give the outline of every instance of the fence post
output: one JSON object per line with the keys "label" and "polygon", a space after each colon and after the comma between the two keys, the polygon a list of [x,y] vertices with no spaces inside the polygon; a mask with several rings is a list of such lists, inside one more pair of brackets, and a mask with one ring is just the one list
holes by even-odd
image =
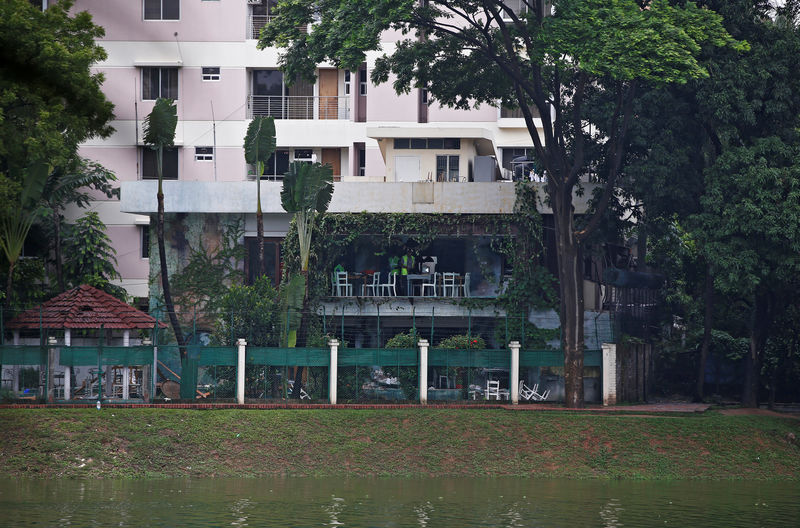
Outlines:
{"label": "fence post", "polygon": [[337,404],[338,353],[339,341],[335,338],[331,338],[328,343],[330,348],[329,382],[329,400],[332,405]]}
{"label": "fence post", "polygon": [[519,359],[520,343],[517,341],[513,341],[508,344],[511,352],[510,371],[510,394],[511,400],[514,405],[518,404],[519,398]]}
{"label": "fence post", "polygon": [[49,336],[47,340],[47,344],[46,383],[47,381],[46,390],[46,399],[47,403],[55,403],[55,389],[54,370],[56,357],[57,338],[54,336]]}
{"label": "fence post", "polygon": [[419,398],[421,404],[427,404],[428,368],[428,352],[429,342],[425,339],[420,339],[418,343],[419,351]]}
{"label": "fence post", "polygon": [[[127,364],[123,366],[123,376],[122,399],[127,401],[130,397],[130,368]],[[130,347],[130,330],[126,329],[123,333],[123,347]]]}
{"label": "fence post", "polygon": [[[64,399],[68,402],[71,398],[71,365],[66,365],[64,375]],[[71,347],[71,329],[64,329],[64,347]]]}
{"label": "fence post", "polygon": [[244,404],[245,390],[245,361],[246,347],[247,343],[245,339],[241,338],[237,340],[237,402],[240,406]]}
{"label": "fence post", "polygon": [[617,382],[616,369],[617,365],[616,356],[616,344],[612,343],[602,343],[602,397],[604,406],[612,405],[616,405],[617,401]]}

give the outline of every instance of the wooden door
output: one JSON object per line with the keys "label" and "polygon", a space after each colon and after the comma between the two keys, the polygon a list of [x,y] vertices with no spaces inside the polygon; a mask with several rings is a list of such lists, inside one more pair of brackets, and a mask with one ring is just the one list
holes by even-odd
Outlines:
{"label": "wooden door", "polygon": [[322,164],[328,164],[332,167],[333,171],[334,180],[339,181],[341,176],[340,149],[330,148],[322,148]]}
{"label": "wooden door", "polygon": [[319,94],[320,98],[319,111],[319,119],[338,119],[338,70],[332,69],[321,69],[319,72]]}

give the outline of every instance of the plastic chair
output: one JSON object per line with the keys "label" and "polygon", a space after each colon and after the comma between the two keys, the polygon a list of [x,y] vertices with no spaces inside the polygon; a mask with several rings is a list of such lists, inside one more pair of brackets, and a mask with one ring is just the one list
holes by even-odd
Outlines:
{"label": "plastic chair", "polygon": [[352,284],[348,280],[348,275],[346,271],[340,271],[335,273],[336,281],[336,296],[352,296]]}
{"label": "plastic chair", "polygon": [[388,296],[396,296],[396,287],[397,273],[389,273],[389,279],[387,283],[379,284],[381,295]]}
{"label": "plastic chair", "polygon": [[499,384],[500,384],[499,380],[487,380],[487,386],[485,394],[486,399],[491,400],[493,396],[495,400],[500,400],[500,389]]}
{"label": "plastic chair", "polygon": [[378,293],[380,285],[380,272],[374,272],[372,276],[372,282],[365,284],[363,288],[364,292],[363,292],[365,296],[368,295],[368,290],[371,290],[371,296],[378,296]]}
{"label": "plastic chair", "polygon": [[462,291],[464,297],[470,297],[470,272],[466,272],[463,278],[463,281],[461,285],[455,286]]}
{"label": "plastic chair", "polygon": [[532,399],[538,385],[536,385],[533,389],[529,387],[522,381],[519,382],[519,396],[528,402]]}
{"label": "plastic chair", "polygon": [[544,401],[548,398],[550,393],[550,389],[547,389],[540,393],[538,391],[538,384],[536,384],[533,389],[533,393],[532,397],[534,401]]}
{"label": "plastic chair", "polygon": [[457,273],[449,272],[444,272],[442,275],[442,295],[446,297],[448,294],[448,289],[450,296],[454,297],[458,296],[458,286],[456,281]]}
{"label": "plastic chair", "polygon": [[432,296],[436,297],[437,295],[436,288],[437,290],[437,284],[439,281],[439,272],[435,272],[433,275],[432,282],[430,283],[422,283],[421,288],[421,293],[420,291],[421,296],[425,296],[426,288],[431,288]]}

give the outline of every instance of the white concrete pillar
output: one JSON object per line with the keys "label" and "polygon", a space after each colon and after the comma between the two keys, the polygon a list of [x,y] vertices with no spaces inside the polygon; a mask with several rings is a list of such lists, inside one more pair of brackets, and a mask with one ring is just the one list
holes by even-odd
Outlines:
{"label": "white concrete pillar", "polygon": [[509,346],[511,352],[510,371],[510,395],[512,404],[518,404],[519,396],[519,359],[520,343],[517,341],[512,341]]}
{"label": "white concrete pillar", "polygon": [[612,343],[602,343],[602,397],[604,406],[612,405],[616,405],[617,399],[616,344]]}
{"label": "white concrete pillar", "polygon": [[421,404],[427,404],[428,396],[427,392],[428,386],[428,352],[429,342],[425,339],[420,339],[418,343],[419,351],[419,396]]}
{"label": "white concrete pillar", "polygon": [[[71,400],[71,366],[65,366],[64,379],[64,400]],[[71,329],[64,329],[64,347],[71,347]]]}
{"label": "white concrete pillar", "polygon": [[247,343],[245,339],[241,338],[237,340],[237,403],[243,406],[245,398],[245,365],[246,347]]}
{"label": "white concrete pillar", "polygon": [[330,354],[329,377],[329,400],[331,404],[335,405],[337,401],[338,365],[338,351],[339,341],[334,338],[329,340]]}
{"label": "white concrete pillar", "polygon": [[[130,396],[130,369],[128,365],[124,365],[123,368],[123,381],[122,400],[128,400]],[[130,347],[130,330],[123,330],[123,347]]]}
{"label": "white concrete pillar", "polygon": [[48,339],[46,374],[47,378],[46,393],[46,399],[48,403],[54,403],[55,399],[55,371],[57,338],[51,335]]}

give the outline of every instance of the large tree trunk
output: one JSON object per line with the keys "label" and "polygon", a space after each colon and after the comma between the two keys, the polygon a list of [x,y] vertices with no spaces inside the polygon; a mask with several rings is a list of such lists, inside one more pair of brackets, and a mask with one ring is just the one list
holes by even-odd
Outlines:
{"label": "large tree trunk", "polygon": [[745,357],[744,366],[744,378],[742,394],[742,406],[753,408],[758,407],[758,394],[760,386],[760,375],[763,353],[772,320],[772,300],[769,295],[756,292],[751,320],[749,350]]}
{"label": "large tree trunk", "polygon": [[157,236],[162,286],[167,312],[179,347],[181,360],[186,357],[186,352],[183,334],[175,310],[170,289],[164,237],[164,196],[162,191],[157,193],[158,206],[157,221]]}
{"label": "large tree trunk", "polygon": [[585,407],[583,376],[584,354],[584,312],[583,279],[580,243],[575,236],[571,195],[565,196],[557,192],[550,195],[553,208],[558,261],[560,304],[560,314],[562,333],[562,342],[565,358],[565,405],[570,408],[581,408]]}
{"label": "large tree trunk", "polygon": [[695,401],[699,402],[703,401],[704,396],[705,370],[710,347],[713,318],[713,296],[714,292],[713,283],[713,277],[711,273],[710,265],[707,265],[706,272],[704,294],[704,330],[698,365],[695,393]]}

